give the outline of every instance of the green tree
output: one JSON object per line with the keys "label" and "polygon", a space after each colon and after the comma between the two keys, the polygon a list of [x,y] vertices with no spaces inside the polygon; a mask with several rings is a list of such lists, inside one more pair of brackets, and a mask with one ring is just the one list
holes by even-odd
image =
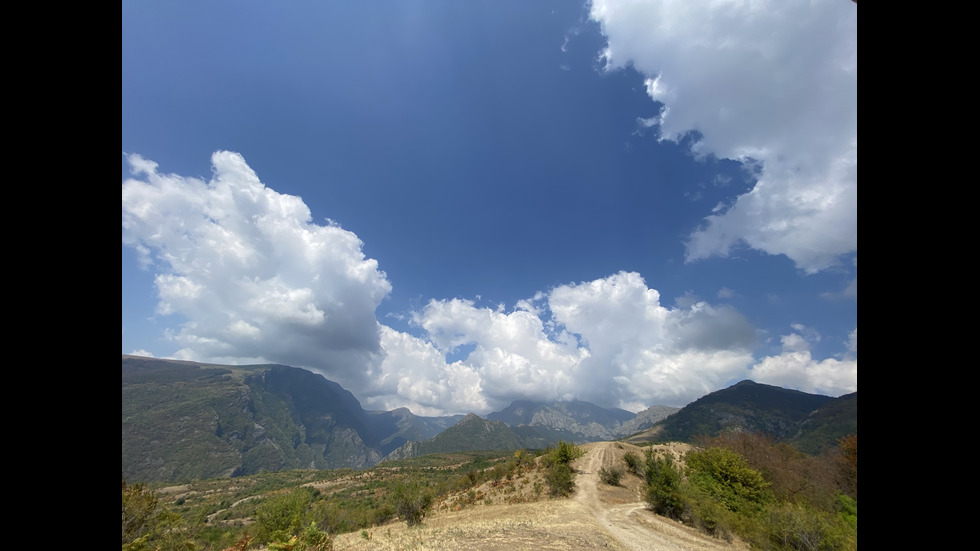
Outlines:
{"label": "green tree", "polygon": [[565,497],[571,494],[574,490],[573,472],[570,465],[571,461],[584,455],[584,451],[571,443],[560,440],[556,447],[547,449],[543,461],[546,471],[544,477],[549,487],[549,495],[556,497]]}
{"label": "green tree", "polygon": [[568,464],[562,463],[555,463],[548,468],[544,476],[545,480],[549,488],[549,494],[553,497],[568,497],[574,490],[574,483],[572,470]]}
{"label": "green tree", "polygon": [[647,485],[646,500],[655,513],[679,520],[685,512],[685,501],[681,489],[682,477],[681,473],[674,463],[671,454],[656,454],[648,448],[645,452],[646,456],[644,474]]}
{"label": "green tree", "polygon": [[158,504],[158,499],[155,494],[141,483],[127,485],[126,478],[122,477],[122,544],[125,550],[127,545],[139,544],[148,540],[153,534],[155,527],[154,522]]}
{"label": "green tree", "polygon": [[265,543],[275,541],[285,541],[302,529],[305,524],[306,514],[312,500],[311,493],[305,488],[299,488],[288,492],[274,495],[257,506],[255,518],[256,532],[256,539],[258,543]]}
{"label": "green tree", "polygon": [[643,476],[643,467],[642,462],[639,456],[631,451],[624,454],[624,462],[626,463],[628,471],[634,473],[638,475]]}
{"label": "green tree", "polygon": [[689,480],[699,490],[719,501],[730,511],[749,514],[761,511],[764,505],[774,500],[769,484],[759,472],[749,467],[744,457],[727,448],[710,448],[689,453],[686,459]]}
{"label": "green tree", "polygon": [[585,451],[571,443],[560,440],[555,448],[550,450],[550,454],[556,463],[564,464],[568,464],[573,460],[583,456]]}
{"label": "green tree", "polygon": [[618,486],[622,477],[623,473],[622,469],[615,467],[609,468],[601,467],[598,473],[600,480],[605,483],[614,486]]}
{"label": "green tree", "polygon": [[391,490],[391,501],[397,514],[405,520],[408,526],[415,526],[421,524],[424,517],[434,500],[434,496],[417,481],[397,482]]}

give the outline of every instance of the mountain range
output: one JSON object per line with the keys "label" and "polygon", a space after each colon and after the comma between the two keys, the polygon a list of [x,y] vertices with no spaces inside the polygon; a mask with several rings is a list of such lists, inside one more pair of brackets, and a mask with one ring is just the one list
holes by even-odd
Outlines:
{"label": "mountain range", "polygon": [[233,366],[122,355],[122,475],[131,481],[169,482],[226,477],[290,469],[368,468],[386,460],[407,458],[430,453],[498,449],[542,449],[561,440],[577,443],[628,438],[635,442],[673,440],[688,441],[700,434],[713,434],[731,428],[766,431],[784,440],[802,442],[812,454],[846,434],[856,433],[856,393],[838,399],[745,381],[708,395],[683,408],[653,406],[636,414],[581,401],[551,402],[518,401],[483,418],[473,414],[438,417],[417,416],[404,408],[387,411],[365,411],[353,394],[323,376],[304,369],[276,364]]}

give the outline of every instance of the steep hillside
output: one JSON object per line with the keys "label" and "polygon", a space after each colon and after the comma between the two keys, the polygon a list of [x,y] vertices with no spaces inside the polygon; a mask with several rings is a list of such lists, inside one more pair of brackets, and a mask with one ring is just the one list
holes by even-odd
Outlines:
{"label": "steep hillside", "polygon": [[423,417],[415,415],[406,408],[399,408],[391,411],[379,411],[370,413],[370,421],[375,432],[385,436],[380,443],[381,454],[386,455],[410,441],[422,441],[433,437],[462,420],[464,416],[458,415],[439,417]]}
{"label": "steep hillside", "polygon": [[[519,435],[507,425],[499,421],[491,421],[469,413],[460,422],[428,440],[408,442],[384,458],[387,461],[401,460],[441,452],[458,452],[492,450],[515,450],[529,447],[527,439]],[[535,439],[530,447],[536,447],[541,443]]]}
{"label": "steep hillside", "polygon": [[765,433],[777,439],[800,445],[801,450],[812,452],[835,444],[837,438],[857,432],[856,393],[839,398],[812,394],[744,380],[730,387],[709,394],[693,402],[649,429],[633,435],[625,440],[635,443],[662,441],[693,442],[698,436],[715,436],[726,430],[742,430]]}
{"label": "steep hillside", "polygon": [[174,482],[293,469],[367,468],[389,456],[393,458],[448,451],[504,449],[542,449],[561,440],[578,444],[619,438],[654,425],[630,437],[629,442],[672,441],[690,442],[697,434],[713,435],[730,428],[767,432],[811,452],[836,443],[836,438],[856,431],[856,394],[834,399],[746,381],[708,395],[681,409],[655,406],[637,414],[578,401],[548,403],[518,402],[486,419],[470,416],[421,417],[403,408],[392,411],[364,411],[357,399],[340,385],[308,370],[280,365],[231,366],[155,359],[122,355],[122,474],[133,481]]}
{"label": "steep hillside", "polygon": [[798,431],[792,437],[788,438],[788,442],[804,452],[815,454],[836,446],[839,438],[844,435],[857,434],[857,392],[833,399],[807,416],[799,425]]}
{"label": "steep hillside", "polygon": [[422,418],[405,411],[367,413],[353,395],[339,385],[307,370],[277,365],[228,366],[122,356],[122,474],[134,481],[175,481],[240,475],[299,468],[333,469],[346,467],[363,468],[377,464],[384,455],[410,439],[432,437],[456,419],[450,418]]}
{"label": "steep hillside", "polygon": [[630,434],[666,417],[667,413],[655,420],[651,420],[651,415],[655,415],[655,408],[665,408],[671,412],[677,409],[664,406],[656,406],[644,412],[644,416],[639,421],[637,414],[617,408],[604,408],[588,402],[577,400],[548,403],[528,401],[516,401],[502,411],[487,414],[488,419],[503,422],[512,427],[521,427],[525,426],[538,428],[540,433],[549,437],[559,437],[566,440],[580,443],[613,439]]}

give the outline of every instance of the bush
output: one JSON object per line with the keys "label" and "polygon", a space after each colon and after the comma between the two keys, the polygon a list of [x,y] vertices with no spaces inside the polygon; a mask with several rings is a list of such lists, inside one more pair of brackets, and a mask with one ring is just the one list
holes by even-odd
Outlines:
{"label": "bush", "polygon": [[555,463],[550,466],[545,474],[545,480],[549,487],[549,494],[553,497],[565,497],[571,494],[574,489],[574,483],[570,466],[566,463]]}
{"label": "bush", "polygon": [[848,551],[857,549],[857,527],[851,527],[845,519],[839,516],[805,506],[788,503],[784,503],[770,510],[766,531],[769,546],[774,545],[778,548],[802,551]]}
{"label": "bush", "polygon": [[425,489],[417,482],[399,482],[391,489],[391,500],[395,510],[406,522],[408,526],[415,526],[421,524],[423,519],[434,499],[433,495]]}
{"label": "bush", "polygon": [[763,506],[773,500],[770,485],[759,472],[749,467],[744,457],[733,451],[726,448],[711,448],[706,450],[691,452],[686,459],[690,482],[699,490],[719,501],[732,512],[751,514],[762,510]]}
{"label": "bush", "polygon": [[600,480],[605,483],[614,486],[618,486],[623,473],[621,469],[615,467],[608,469],[601,467],[598,473]]}
{"label": "bush", "polygon": [[155,525],[154,521],[158,503],[158,499],[152,490],[147,489],[140,483],[128,485],[123,477],[122,482],[122,543],[124,547],[128,544],[132,544],[138,540],[143,541],[147,540],[154,530]]}
{"label": "bush", "polygon": [[287,540],[302,529],[305,523],[306,512],[311,503],[311,496],[309,492],[301,488],[286,493],[274,495],[257,506],[255,518],[256,532],[256,539],[258,543]]}
{"label": "bush", "polygon": [[333,547],[332,541],[326,532],[320,531],[316,526],[314,521],[297,535],[288,536],[283,538],[283,541],[270,542],[267,548],[271,551],[332,551]]}
{"label": "bush", "polygon": [[648,485],[646,499],[652,510],[658,514],[680,520],[684,514],[686,502],[681,492],[681,474],[674,464],[672,456],[668,455],[654,454],[651,449],[646,451],[645,478]]}
{"label": "bush", "polygon": [[560,440],[555,448],[550,448],[547,450],[549,458],[555,463],[564,464],[568,464],[573,460],[583,456],[585,451],[571,443]]}
{"label": "bush", "polygon": [[624,460],[627,466],[628,471],[641,476],[643,475],[643,466],[640,457],[636,454],[632,452],[627,452],[624,456]]}
{"label": "bush", "polygon": [[545,480],[549,487],[549,494],[553,497],[564,497],[570,495],[574,489],[573,472],[569,464],[573,460],[584,455],[584,451],[573,444],[560,440],[555,448],[548,447],[542,462],[546,469]]}

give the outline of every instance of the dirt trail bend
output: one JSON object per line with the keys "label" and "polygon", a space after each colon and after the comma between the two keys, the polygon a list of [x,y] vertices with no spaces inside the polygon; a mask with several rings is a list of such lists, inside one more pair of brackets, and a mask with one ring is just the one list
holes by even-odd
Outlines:
{"label": "dirt trail bend", "polygon": [[579,446],[586,454],[571,464],[576,471],[574,500],[591,513],[608,533],[626,548],[636,551],[741,551],[749,548],[741,543],[730,543],[710,537],[680,523],[658,516],[648,510],[642,498],[644,482],[641,478],[629,473],[623,475],[622,486],[611,486],[600,481],[598,473],[601,468],[619,468],[625,470],[624,455],[630,451],[643,458],[643,450],[630,444],[613,442],[598,442]]}

